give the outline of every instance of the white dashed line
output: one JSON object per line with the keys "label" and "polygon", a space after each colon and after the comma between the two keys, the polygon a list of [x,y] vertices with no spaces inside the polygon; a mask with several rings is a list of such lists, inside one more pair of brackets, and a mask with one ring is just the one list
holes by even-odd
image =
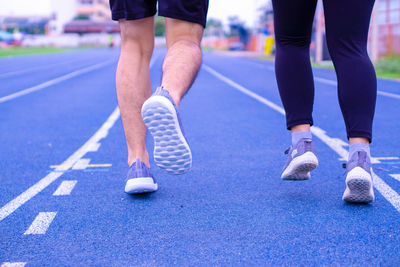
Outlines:
{"label": "white dashed line", "polygon": [[400,174],[390,174],[390,176],[400,182]]}
{"label": "white dashed line", "polygon": [[[285,115],[285,112],[283,108],[266,99],[244,87],[240,85],[223,75],[219,73],[207,65],[203,64],[203,68],[212,75],[230,85],[234,88],[273,109],[283,115]],[[313,126],[311,129],[312,133],[320,139],[326,144],[333,150],[343,158],[348,158],[348,151],[342,146],[347,146],[348,144],[342,140],[338,138],[333,138],[329,137],[323,129]],[[395,191],[388,185],[378,176],[374,173],[372,173],[375,188],[400,212],[400,195]]]}
{"label": "white dashed line", "polygon": [[70,195],[77,182],[77,180],[66,180],[65,182],[64,180],[53,194],[53,196],[63,196]]}
{"label": "white dashed line", "polygon": [[72,167],[73,170],[83,170],[87,168],[91,160],[92,159],[85,158],[83,159],[81,159],[76,162]]}
{"label": "white dashed line", "polygon": [[24,234],[24,235],[39,234],[45,234],[51,223],[54,219],[57,213],[58,212],[40,212],[29,227]]}
{"label": "white dashed line", "polygon": [[[39,193],[64,174],[64,172],[71,167],[62,167],[60,168],[56,168],[55,171],[51,172],[35,184],[22,193],[18,196],[9,202],[0,209],[0,221],[4,220],[7,217],[24,204]],[[80,160],[86,153],[94,151],[92,149],[99,146],[100,140],[104,139],[108,135],[109,131],[113,126],[120,116],[120,112],[117,106],[106,121],[100,128],[89,140],[62,163],[59,165],[64,166],[71,166]],[[158,54],[151,59],[150,68],[151,68],[158,56]]]}
{"label": "white dashed line", "polygon": [[51,86],[59,83],[69,79],[83,74],[100,68],[109,64],[113,63],[115,60],[110,60],[88,67],[84,68],[59,77],[40,84],[20,91],[0,98],[0,103],[3,103],[11,100],[28,94],[33,92],[38,91]]}
{"label": "white dashed line", "polygon": [[60,164],[62,167],[57,168],[28,189],[17,197],[8,203],[0,209],[0,222],[25,203],[35,196],[44,189],[57,179],[64,174],[64,172],[68,169],[85,155],[88,151],[88,147],[90,147],[93,143],[97,143],[108,135],[108,133],[111,128],[115,123],[120,116],[120,112],[118,106],[112,113],[106,121],[94,135],[82,146],[76,151],[66,160]]}
{"label": "white dashed line", "polygon": [[101,145],[100,143],[95,143],[91,144],[88,148],[88,152],[97,152]]}
{"label": "white dashed line", "polygon": [[27,263],[25,262],[4,262],[0,267],[24,267]]}

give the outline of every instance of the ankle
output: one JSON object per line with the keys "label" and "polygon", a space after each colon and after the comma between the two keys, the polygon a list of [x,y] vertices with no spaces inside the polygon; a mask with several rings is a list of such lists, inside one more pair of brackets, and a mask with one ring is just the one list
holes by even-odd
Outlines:
{"label": "ankle", "polygon": [[291,127],[290,129],[292,133],[301,132],[306,132],[306,131],[310,132],[310,126],[311,128],[310,124],[299,124],[301,125],[296,125]]}
{"label": "ankle", "polygon": [[150,167],[149,158],[149,156],[146,150],[144,153],[133,153],[129,154],[128,159],[128,165],[131,166],[132,166],[132,164],[136,162],[137,159],[139,159],[148,167]]}
{"label": "ankle", "polygon": [[349,138],[350,145],[357,144],[357,143],[361,143],[366,145],[369,146],[370,142],[369,143],[369,139],[362,137],[353,137]]}
{"label": "ankle", "polygon": [[180,101],[182,96],[179,94],[178,94],[176,90],[170,90],[170,88],[165,86],[166,85],[162,85],[163,88],[168,91],[169,94],[177,107],[179,107]]}
{"label": "ankle", "polygon": [[356,143],[350,144],[349,150],[349,154],[348,159],[350,160],[354,153],[358,152],[359,151],[363,151],[367,153],[368,157],[371,157],[370,153],[370,149],[369,145],[359,142],[360,143]]}
{"label": "ankle", "polygon": [[310,131],[301,131],[297,132],[292,132],[292,145],[296,145],[301,139],[312,139],[312,135]]}

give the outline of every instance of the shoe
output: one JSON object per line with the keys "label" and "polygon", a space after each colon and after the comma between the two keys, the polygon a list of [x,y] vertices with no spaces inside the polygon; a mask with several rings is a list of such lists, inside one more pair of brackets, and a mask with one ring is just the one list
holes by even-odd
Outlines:
{"label": "shoe", "polygon": [[294,146],[289,147],[285,152],[285,154],[288,154],[288,159],[284,167],[281,177],[284,180],[306,180],[310,178],[310,172],[315,169],[318,165],[318,160],[316,156],[316,151],[315,147],[314,142],[310,139],[303,138]]}
{"label": "shoe", "polygon": [[343,195],[343,200],[350,203],[369,203],[373,201],[374,197],[373,184],[371,172],[372,172],[370,158],[365,151],[358,151],[353,154],[346,165],[346,188]]}
{"label": "shoe", "polygon": [[135,163],[133,163],[129,170],[127,175],[127,179],[125,187],[125,192],[129,194],[136,194],[152,192],[157,191],[158,185],[155,180],[151,171],[140,159],[137,159]]}
{"label": "shoe", "polygon": [[192,165],[192,154],[186,139],[179,114],[176,106],[168,91],[162,87],[158,87],[156,91],[142,106],[142,117],[144,122],[154,138],[154,159],[157,165],[171,174],[183,174],[190,170]]}

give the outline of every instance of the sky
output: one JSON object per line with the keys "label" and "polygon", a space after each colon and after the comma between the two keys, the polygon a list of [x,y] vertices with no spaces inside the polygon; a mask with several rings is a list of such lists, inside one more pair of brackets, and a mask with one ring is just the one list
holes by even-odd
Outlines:
{"label": "sky", "polygon": [[[260,15],[259,8],[266,5],[269,0],[210,0],[208,18],[216,18],[221,20],[226,24],[229,16],[239,16],[240,20],[244,21],[248,27],[254,26]],[[51,14],[51,0],[0,0],[0,15],[41,15],[43,16]],[[57,2],[57,6],[69,4],[66,2],[74,0],[62,0],[52,1]]]}
{"label": "sky", "polygon": [[260,13],[259,9],[267,4],[268,0],[209,0],[209,7],[208,18],[216,18],[222,20],[224,24],[228,22],[228,17],[236,15],[239,16],[240,20],[244,21],[248,27],[254,26],[259,19]]}
{"label": "sky", "polygon": [[[0,15],[45,15],[51,13],[50,6],[50,0],[11,0],[13,1],[7,0],[0,0]],[[68,0],[60,0],[60,2],[65,1],[70,1]]]}

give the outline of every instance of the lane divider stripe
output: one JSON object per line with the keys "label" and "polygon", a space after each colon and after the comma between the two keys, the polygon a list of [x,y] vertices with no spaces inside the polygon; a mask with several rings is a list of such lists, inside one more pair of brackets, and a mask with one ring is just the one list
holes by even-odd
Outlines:
{"label": "lane divider stripe", "polygon": [[390,176],[400,182],[400,174],[390,174]]}
{"label": "lane divider stripe", "polygon": [[[64,174],[65,170],[68,170],[69,166],[68,168],[58,169],[57,167],[55,171],[51,172],[32,186],[15,198],[3,206],[0,210],[0,221],[4,220],[7,217],[20,207],[39,193]],[[82,146],[76,151],[60,165],[72,166],[88,152],[91,152],[94,146],[99,143],[99,141],[106,137],[113,126],[120,116],[120,111],[117,106],[106,121],[94,135]],[[158,54],[157,54],[151,58],[150,69],[158,57]]]}
{"label": "lane divider stripe", "polygon": [[0,97],[0,103],[3,103],[14,99],[28,94],[37,91],[41,90],[64,81],[72,78],[89,72],[98,69],[114,62],[115,62],[114,58],[113,60],[109,60],[101,63],[96,64],[92,66],[80,69],[76,71],[70,73],[51,80],[45,82],[37,85],[17,92],[3,97]]}
{"label": "lane divider stripe", "polygon": [[57,171],[51,172],[35,184],[15,198],[9,202],[4,206],[0,210],[0,222],[4,219],[25,203],[35,196],[44,189],[61,176],[67,170],[72,166],[88,152],[89,152],[88,148],[94,143],[98,143],[99,141],[107,136],[110,129],[115,123],[120,116],[120,112],[118,106],[108,118],[104,124],[100,128],[89,140],[61,164],[64,167],[60,168],[56,168]]}
{"label": "lane divider stripe", "polygon": [[73,171],[74,170],[82,170],[87,168],[91,160],[92,159],[84,158],[79,160],[72,166]]}
{"label": "lane divider stripe", "polygon": [[4,262],[0,267],[24,267],[27,263],[25,262]]}
{"label": "lane divider stripe", "polygon": [[[226,83],[230,85],[234,88],[260,102],[283,115],[285,115],[285,112],[283,108],[266,99],[244,87],[233,81],[227,77],[219,73],[207,65],[203,64],[203,68],[208,72],[217,78]],[[332,138],[328,136],[324,130],[318,127],[315,126],[311,127],[311,132],[327,145],[340,156],[343,158],[348,158],[348,151],[342,146],[347,146],[348,144],[342,140],[338,138]],[[395,191],[388,185],[378,176],[373,172],[372,173],[375,188],[393,205],[398,212],[400,212],[400,195]]]}
{"label": "lane divider stripe", "polygon": [[39,234],[45,234],[49,227],[51,223],[54,219],[57,213],[58,212],[40,212],[29,227],[24,234],[24,235]]}
{"label": "lane divider stripe", "polygon": [[76,180],[64,180],[53,194],[53,196],[63,196],[70,195],[73,189],[78,181]]}

